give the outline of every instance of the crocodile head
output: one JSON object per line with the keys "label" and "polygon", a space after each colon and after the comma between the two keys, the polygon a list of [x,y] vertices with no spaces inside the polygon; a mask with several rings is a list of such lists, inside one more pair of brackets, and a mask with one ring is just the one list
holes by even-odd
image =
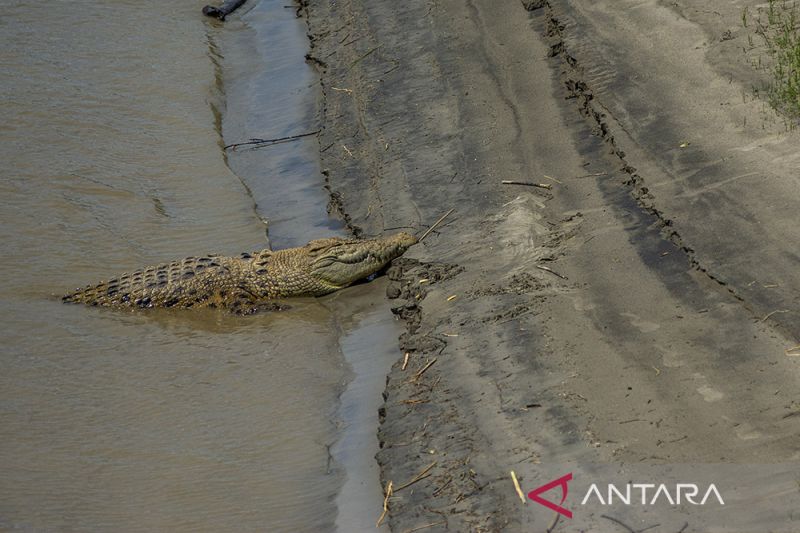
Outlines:
{"label": "crocodile head", "polygon": [[376,239],[362,240],[331,238],[312,241],[305,247],[310,261],[309,270],[314,278],[334,289],[345,287],[380,270],[391,261],[400,256],[411,246],[418,242],[417,238],[404,232],[390,236]]}

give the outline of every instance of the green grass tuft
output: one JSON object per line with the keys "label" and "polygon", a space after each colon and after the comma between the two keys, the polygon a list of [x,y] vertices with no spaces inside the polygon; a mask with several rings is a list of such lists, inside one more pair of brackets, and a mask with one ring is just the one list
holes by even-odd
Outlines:
{"label": "green grass tuft", "polygon": [[754,20],[750,18],[746,7],[742,14],[742,23],[745,28],[751,22],[755,22],[756,28],[755,33],[763,38],[770,61],[763,67],[770,72],[770,80],[765,91],[773,108],[794,118],[800,117],[800,29],[798,25],[800,14],[796,1],[778,0],[769,0],[767,5],[759,7]]}

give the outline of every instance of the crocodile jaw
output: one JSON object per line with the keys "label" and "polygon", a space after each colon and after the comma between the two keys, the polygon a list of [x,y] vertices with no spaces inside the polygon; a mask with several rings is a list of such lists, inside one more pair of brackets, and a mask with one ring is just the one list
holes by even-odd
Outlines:
{"label": "crocodile jaw", "polygon": [[369,240],[345,240],[333,241],[330,247],[325,250],[318,252],[317,256],[312,262],[310,270],[313,277],[335,290],[347,286],[372,274],[379,271],[394,259],[400,256],[411,246],[418,242],[415,236],[402,232],[388,237]]}

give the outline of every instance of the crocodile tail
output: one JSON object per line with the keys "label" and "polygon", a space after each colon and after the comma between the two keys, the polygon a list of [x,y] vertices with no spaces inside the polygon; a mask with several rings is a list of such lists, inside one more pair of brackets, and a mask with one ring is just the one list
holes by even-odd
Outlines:
{"label": "crocodile tail", "polygon": [[97,306],[154,307],[170,307],[181,303],[183,299],[184,289],[192,285],[191,280],[211,271],[223,269],[222,263],[226,258],[210,255],[201,257],[190,257],[180,260],[148,267],[129,273],[125,273],[115,278],[78,289],[63,296],[61,301],[71,303],[80,303]]}

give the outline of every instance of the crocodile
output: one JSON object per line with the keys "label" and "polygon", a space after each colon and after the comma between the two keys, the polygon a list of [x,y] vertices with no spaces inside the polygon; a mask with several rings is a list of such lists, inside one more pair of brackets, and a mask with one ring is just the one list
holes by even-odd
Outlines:
{"label": "crocodile", "polygon": [[148,267],[105,281],[78,289],[63,296],[62,301],[97,306],[143,308],[223,308],[238,314],[248,314],[277,299],[304,296],[322,296],[348,286],[377,272],[419,241],[416,237],[403,231],[394,235],[371,239],[348,239],[336,237],[313,240],[305,246],[274,251],[267,249],[253,253],[244,253],[239,257],[212,255],[193,257]]}

